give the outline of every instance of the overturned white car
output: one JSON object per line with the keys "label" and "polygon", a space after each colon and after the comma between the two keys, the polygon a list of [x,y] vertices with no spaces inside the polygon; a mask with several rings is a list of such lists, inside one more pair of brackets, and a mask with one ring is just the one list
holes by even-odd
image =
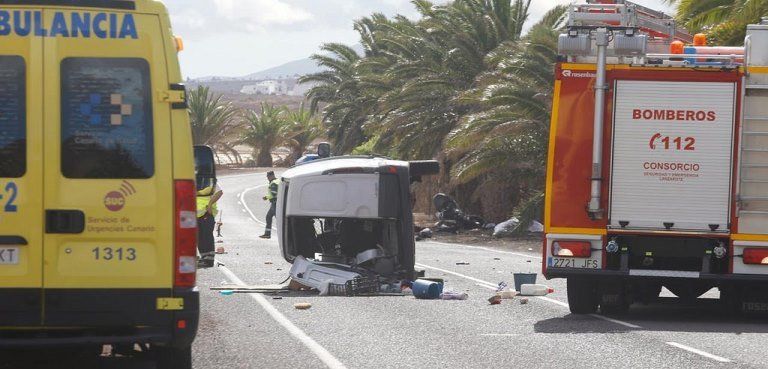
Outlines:
{"label": "overturned white car", "polygon": [[334,280],[355,274],[393,279],[414,279],[415,250],[410,185],[424,175],[435,174],[440,170],[436,161],[404,162],[379,157],[343,156],[314,161],[291,168],[283,174],[278,195],[276,221],[278,239],[284,258],[289,262],[303,265],[300,278],[309,284],[326,279]]}

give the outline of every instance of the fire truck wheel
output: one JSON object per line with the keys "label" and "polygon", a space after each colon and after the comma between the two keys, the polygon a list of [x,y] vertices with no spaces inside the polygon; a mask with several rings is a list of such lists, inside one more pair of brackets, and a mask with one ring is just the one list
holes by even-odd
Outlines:
{"label": "fire truck wheel", "polygon": [[569,307],[572,314],[591,314],[597,312],[598,302],[598,296],[595,282],[586,278],[572,277],[567,278],[567,292]]}

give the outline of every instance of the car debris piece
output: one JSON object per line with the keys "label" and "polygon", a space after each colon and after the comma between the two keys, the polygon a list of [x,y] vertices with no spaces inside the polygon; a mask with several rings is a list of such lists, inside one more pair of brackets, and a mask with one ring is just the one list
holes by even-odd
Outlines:
{"label": "car debris piece", "polygon": [[216,254],[224,254],[226,253],[224,247],[220,247],[222,246],[216,248]]}
{"label": "car debris piece", "polygon": [[480,217],[466,214],[459,208],[458,204],[454,199],[447,195],[442,193],[438,193],[433,196],[433,202],[437,211],[437,216],[439,220],[436,226],[438,231],[455,232],[464,229],[469,229],[467,230],[482,228],[486,222]]}
{"label": "car debris piece", "polygon": [[529,301],[529,299],[524,297],[520,299],[520,304],[523,305],[527,304]]}
{"label": "car debris piece", "polygon": [[340,284],[344,284],[348,281],[360,277],[360,274],[352,270],[349,266],[337,264],[312,261],[308,260],[302,256],[299,256],[294,259],[292,267],[290,271],[291,279],[302,285],[317,289],[328,283]]}
{"label": "car debris piece", "polygon": [[468,262],[456,262],[456,265],[470,265],[470,263]]}
{"label": "car debris piece", "polygon": [[418,233],[420,238],[424,239],[427,238],[432,238],[433,236],[433,231],[429,228],[424,228]]}
{"label": "car debris piece", "polygon": [[234,293],[234,291],[232,290],[223,290],[219,291],[220,295],[227,296],[233,295]]}
{"label": "car debris piece", "polygon": [[440,294],[440,299],[445,300],[465,300],[468,298],[468,294],[463,292],[446,291]]}
{"label": "car debris piece", "polygon": [[491,296],[488,300],[491,305],[496,305],[501,304],[502,300],[500,295],[496,294],[496,295]]}
{"label": "car debris piece", "polygon": [[501,298],[504,299],[512,299],[519,294],[515,291],[511,291],[507,290],[498,293]]}
{"label": "car debris piece", "polygon": [[295,305],[294,303],[294,308],[300,310],[306,310],[312,307],[311,303],[296,303]]}
{"label": "car debris piece", "polygon": [[491,236],[495,238],[508,236],[513,234],[521,222],[515,217],[513,217],[508,220],[497,224],[494,228],[493,235]]}
{"label": "car debris piece", "polygon": [[[525,227],[525,225],[521,224],[518,218],[512,216],[509,220],[496,224],[493,230],[492,237],[497,238],[505,237],[510,236],[518,232],[520,227]],[[530,233],[539,233],[543,232],[544,228],[541,222],[534,220],[524,229]]]}

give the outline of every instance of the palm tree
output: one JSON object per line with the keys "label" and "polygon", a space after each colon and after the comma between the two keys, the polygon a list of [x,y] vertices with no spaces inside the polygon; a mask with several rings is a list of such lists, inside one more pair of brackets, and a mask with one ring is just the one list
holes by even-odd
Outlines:
{"label": "palm tree", "polygon": [[668,3],[677,5],[676,18],[686,26],[690,31],[707,33],[711,44],[728,45],[743,45],[747,24],[758,23],[762,17],[768,15],[768,0],[667,0]]}
{"label": "palm tree", "polygon": [[525,203],[518,210],[522,223],[526,224],[541,215],[545,169],[545,165],[554,77],[552,72],[557,54],[558,27],[567,8],[561,6],[550,10],[519,43],[506,43],[488,55],[488,63],[494,67],[487,73],[480,77],[478,87],[469,91],[463,100],[478,108],[463,118],[462,123],[449,137],[449,147],[453,150],[451,156],[458,160],[452,171],[454,181],[459,185],[479,180],[506,183],[512,187],[508,192],[520,194],[520,199]]}
{"label": "palm tree", "polygon": [[306,93],[310,103],[310,112],[315,113],[323,102],[327,104],[322,114],[328,133],[334,144],[334,152],[338,154],[351,151],[355,147],[365,141],[362,126],[366,116],[366,110],[370,105],[364,101],[364,96],[360,89],[355,68],[357,63],[361,58],[354,49],[345,45],[336,43],[329,43],[321,46],[321,50],[328,54],[316,54],[310,57],[326,70],[299,78],[299,83],[311,83],[316,84]]}
{"label": "palm tree", "polygon": [[277,107],[271,104],[265,103],[261,103],[261,112],[249,110],[245,112],[245,128],[242,134],[241,143],[251,146],[254,150],[254,156],[256,161],[256,165],[260,167],[271,167],[273,162],[271,153],[274,147],[280,144],[284,141],[283,133],[287,124],[287,119],[284,107]]}
{"label": "palm tree", "polygon": [[[556,26],[564,13],[563,6],[551,12],[525,36],[523,29],[532,0],[455,0],[439,6],[428,0],[412,0],[421,16],[417,21],[401,16],[389,18],[378,13],[355,21],[354,28],[359,34],[363,51],[362,56],[350,48],[335,44],[323,45],[323,53],[313,56],[327,70],[306,77],[301,81],[316,83],[308,95],[313,111],[324,105],[322,117],[338,153],[379,153],[403,159],[440,157],[447,172],[456,177],[445,191],[457,188],[491,188],[485,185],[491,183],[508,191],[515,200],[509,206],[522,203],[521,213],[530,214],[540,203],[538,193],[542,190],[549,114],[557,36]],[[477,202],[477,196],[464,196],[458,201]]]}
{"label": "palm tree", "polygon": [[238,119],[238,109],[230,102],[224,100],[222,95],[213,94],[207,86],[198,86],[197,88],[189,92],[188,105],[194,144],[211,146],[217,152],[223,152],[228,155],[233,154],[238,162],[240,161],[238,152],[234,150],[232,143],[236,140],[238,131],[241,125]]}
{"label": "palm tree", "polygon": [[317,116],[313,115],[309,109],[306,109],[303,102],[298,110],[291,112],[288,117],[288,123],[284,128],[283,136],[287,139],[287,143],[291,148],[291,155],[289,156],[287,164],[292,165],[301,157],[309,144],[316,139],[322,136],[323,132],[323,128]]}

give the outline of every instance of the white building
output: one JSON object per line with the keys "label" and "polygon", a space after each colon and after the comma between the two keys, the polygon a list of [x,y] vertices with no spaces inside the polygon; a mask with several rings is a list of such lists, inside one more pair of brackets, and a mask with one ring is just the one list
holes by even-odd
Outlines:
{"label": "white building", "polygon": [[241,93],[250,95],[261,94],[273,95],[276,94],[285,94],[287,91],[286,85],[283,81],[273,80],[264,80],[251,85],[246,85],[241,89]]}

